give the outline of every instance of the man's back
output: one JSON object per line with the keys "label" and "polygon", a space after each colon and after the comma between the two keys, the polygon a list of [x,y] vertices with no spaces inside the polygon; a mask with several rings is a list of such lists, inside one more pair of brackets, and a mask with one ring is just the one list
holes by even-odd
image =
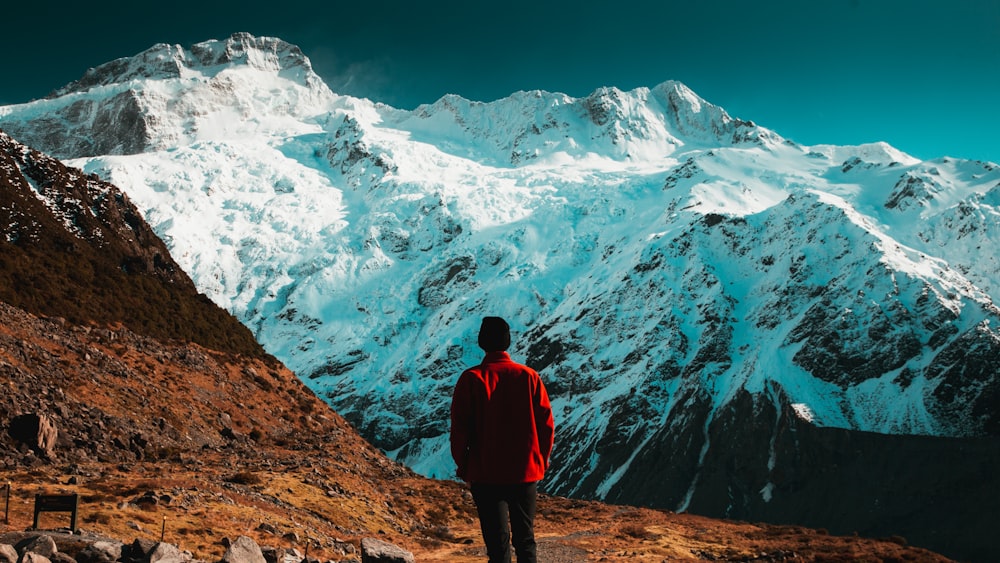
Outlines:
{"label": "man's back", "polygon": [[510,549],[512,544],[519,563],[537,563],[537,552],[533,526],[536,509],[538,481],[544,476],[553,444],[554,425],[551,407],[545,388],[537,372],[512,360],[506,351],[510,344],[510,327],[501,317],[485,317],[480,328],[478,344],[486,354],[481,364],[462,373],[455,387],[451,410],[451,452],[458,469],[458,476],[469,483],[478,514],[489,561],[493,563],[511,563]]}
{"label": "man's back", "polygon": [[533,482],[543,478],[553,441],[553,422],[550,403],[544,386],[537,372],[512,360],[506,352],[488,352],[481,365],[465,370],[456,386],[452,414],[452,446],[460,472],[467,481],[499,484]]}

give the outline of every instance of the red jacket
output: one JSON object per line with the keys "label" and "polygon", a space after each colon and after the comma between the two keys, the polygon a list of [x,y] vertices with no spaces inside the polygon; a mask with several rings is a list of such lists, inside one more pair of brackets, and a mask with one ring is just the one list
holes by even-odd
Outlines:
{"label": "red jacket", "polygon": [[554,422],[550,402],[545,388],[537,372],[530,368],[512,361],[507,352],[488,352],[481,364],[462,373],[455,388],[451,409],[451,453],[458,467],[458,476],[465,481],[494,484],[510,484],[534,482],[542,478],[547,467],[554,439]]}

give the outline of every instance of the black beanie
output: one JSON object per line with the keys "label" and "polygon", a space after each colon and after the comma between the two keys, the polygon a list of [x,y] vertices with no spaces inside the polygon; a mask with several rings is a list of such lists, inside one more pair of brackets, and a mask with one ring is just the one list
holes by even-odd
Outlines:
{"label": "black beanie", "polygon": [[478,338],[478,344],[485,352],[506,351],[510,344],[510,333],[509,326],[505,320],[499,317],[484,317],[482,322]]}

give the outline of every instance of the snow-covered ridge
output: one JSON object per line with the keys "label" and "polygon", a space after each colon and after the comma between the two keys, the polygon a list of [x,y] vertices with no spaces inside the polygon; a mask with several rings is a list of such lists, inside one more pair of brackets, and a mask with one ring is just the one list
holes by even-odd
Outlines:
{"label": "snow-covered ridge", "polygon": [[132,57],[121,58],[90,69],[78,80],[55,90],[49,97],[54,98],[77,92],[85,92],[95,87],[129,83],[135,81],[186,78],[195,75],[211,75],[234,65],[242,65],[259,70],[276,72],[287,78],[293,78],[305,86],[317,85],[323,82],[313,71],[309,60],[298,47],[274,37],[256,37],[246,33],[237,33],[224,40],[211,40],[198,43],[187,49],[179,45],[158,44]]}
{"label": "snow-covered ridge", "polygon": [[120,59],[88,70],[81,79],[59,89],[46,99],[0,108],[0,118],[9,134],[32,146],[49,147],[51,153],[59,157],[134,154],[183,145],[202,140],[318,130],[315,125],[301,123],[303,118],[327,113],[338,100],[350,106],[352,100],[335,96],[313,71],[310,62],[298,48],[277,38],[258,38],[240,32],[223,41],[211,40],[186,48],[161,43],[133,57]]}
{"label": "snow-covered ridge", "polygon": [[470,101],[455,95],[445,96],[433,104],[420,106],[412,112],[397,112],[388,114],[385,125],[407,131],[417,139],[434,139],[436,146],[464,157],[501,166],[518,166],[567,158],[578,159],[593,155],[629,162],[661,161],[675,152],[725,144],[756,144],[776,146],[784,142],[778,135],[750,122],[732,118],[720,107],[710,104],[679,82],[667,81],[653,88],[640,88],[627,92],[614,88],[601,88],[585,98],[573,98],[563,94],[538,91],[516,93],[506,98],[487,103]]}
{"label": "snow-covered ridge", "polygon": [[[891,433],[961,436],[993,433],[999,416],[992,404],[1000,365],[999,264],[992,251],[1000,242],[1000,167],[950,158],[921,162],[885,144],[801,147],[750,121],[733,117],[675,81],[627,92],[608,87],[582,98],[531,90],[485,104],[450,95],[410,112],[337,95],[287,72],[309,68],[278,42],[249,50],[259,40],[242,36],[240,46],[211,42],[200,59],[179,48],[160,48],[149,65],[145,55],[119,63],[123,77],[29,104],[0,108],[0,127],[122,187],[138,205],[198,287],[249,325],[263,344],[353,422],[369,440],[427,475],[451,476],[446,444],[448,400],[458,372],[481,359],[474,337],[481,315],[503,314],[515,329],[514,355],[541,369],[556,407],[560,438],[549,486],[554,491],[624,500],[631,479],[678,451],[664,507],[698,502],[697,472],[727,439],[711,429],[753,420],[772,433],[792,418],[825,426]],[[126,69],[142,66],[168,69],[149,77]],[[770,480],[769,498],[781,498],[783,489]],[[765,473],[788,460],[771,459]]]}

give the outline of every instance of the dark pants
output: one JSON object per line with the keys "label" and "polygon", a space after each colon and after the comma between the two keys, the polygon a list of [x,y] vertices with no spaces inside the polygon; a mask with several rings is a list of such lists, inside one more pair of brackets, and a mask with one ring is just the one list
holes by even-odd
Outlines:
{"label": "dark pants", "polygon": [[537,559],[533,525],[536,509],[537,483],[528,483],[509,485],[497,485],[473,483],[471,489],[478,513],[483,536],[490,563],[511,563],[511,542],[519,563],[536,563]]}

